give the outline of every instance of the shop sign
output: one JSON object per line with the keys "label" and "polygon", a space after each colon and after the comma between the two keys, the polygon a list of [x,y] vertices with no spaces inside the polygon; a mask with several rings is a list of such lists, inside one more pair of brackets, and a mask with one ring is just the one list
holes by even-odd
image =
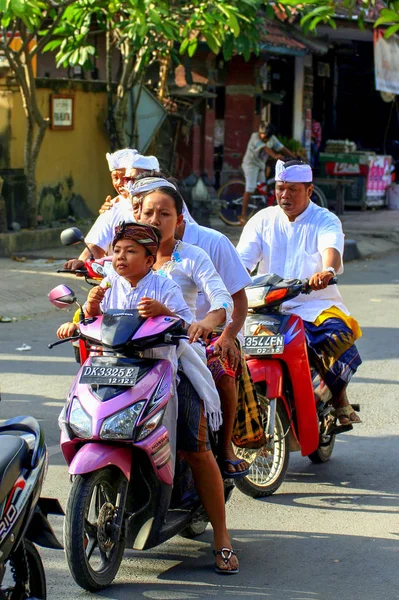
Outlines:
{"label": "shop sign", "polygon": [[390,92],[395,94],[399,94],[399,37],[394,35],[387,39],[384,38],[384,32],[380,30],[374,30],[374,51],[375,73],[375,83],[377,91]]}
{"label": "shop sign", "polygon": [[335,175],[352,175],[356,174],[356,175],[360,174],[360,165],[358,164],[344,163],[336,162],[335,164],[334,162],[333,173]]}
{"label": "shop sign", "polygon": [[72,130],[74,127],[74,96],[65,94],[63,95],[51,95],[50,100],[50,113],[51,121],[50,125],[52,130]]}
{"label": "shop sign", "polygon": [[374,157],[370,157],[369,166],[369,171],[367,181],[367,197],[377,197],[385,195],[387,187],[392,183],[391,170],[391,156],[378,155]]}

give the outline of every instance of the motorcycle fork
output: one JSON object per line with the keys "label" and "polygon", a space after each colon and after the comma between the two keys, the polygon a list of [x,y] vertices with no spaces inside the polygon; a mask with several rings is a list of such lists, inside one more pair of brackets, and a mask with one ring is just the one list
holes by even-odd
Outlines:
{"label": "motorcycle fork", "polygon": [[274,449],[274,437],[275,423],[277,404],[277,398],[273,398],[269,399],[267,415],[267,422],[266,441],[267,439],[266,448],[272,452]]}
{"label": "motorcycle fork", "polygon": [[113,522],[112,527],[112,533],[111,538],[114,543],[117,542],[121,534],[125,537],[125,531],[122,531],[123,523],[123,519],[125,512],[129,482],[124,478],[123,482],[118,492],[115,504],[115,509],[116,515]]}

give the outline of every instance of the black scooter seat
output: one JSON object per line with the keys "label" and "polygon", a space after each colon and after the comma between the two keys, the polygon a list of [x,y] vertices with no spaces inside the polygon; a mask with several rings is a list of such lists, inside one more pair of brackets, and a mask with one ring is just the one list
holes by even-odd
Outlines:
{"label": "black scooter seat", "polygon": [[28,463],[29,451],[29,446],[23,438],[11,435],[0,434],[0,505],[11,490],[21,473],[22,469],[26,467]]}

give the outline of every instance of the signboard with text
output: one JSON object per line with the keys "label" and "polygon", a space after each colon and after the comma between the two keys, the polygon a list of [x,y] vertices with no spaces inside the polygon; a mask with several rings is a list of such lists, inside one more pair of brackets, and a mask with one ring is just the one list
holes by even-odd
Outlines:
{"label": "signboard with text", "polygon": [[51,130],[72,130],[74,127],[74,97],[71,95],[51,95],[50,99],[51,105],[50,115],[51,117]]}

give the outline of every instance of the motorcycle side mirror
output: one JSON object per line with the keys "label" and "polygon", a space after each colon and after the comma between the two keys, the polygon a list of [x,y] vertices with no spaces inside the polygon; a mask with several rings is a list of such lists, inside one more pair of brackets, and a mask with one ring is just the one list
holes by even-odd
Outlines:
{"label": "motorcycle side mirror", "polygon": [[67,285],[61,284],[49,292],[48,297],[51,303],[55,306],[59,308],[66,308],[72,305],[76,302],[76,298],[75,294]]}
{"label": "motorcycle side mirror", "polygon": [[60,235],[60,239],[62,244],[67,246],[76,244],[81,242],[85,244],[85,240],[82,232],[76,227],[72,227],[62,231]]}
{"label": "motorcycle side mirror", "polygon": [[83,243],[90,252],[90,260],[95,259],[90,249],[86,243],[83,234],[78,227],[72,227],[62,231],[60,235],[60,240],[62,244],[66,246],[73,245],[80,243]]}

